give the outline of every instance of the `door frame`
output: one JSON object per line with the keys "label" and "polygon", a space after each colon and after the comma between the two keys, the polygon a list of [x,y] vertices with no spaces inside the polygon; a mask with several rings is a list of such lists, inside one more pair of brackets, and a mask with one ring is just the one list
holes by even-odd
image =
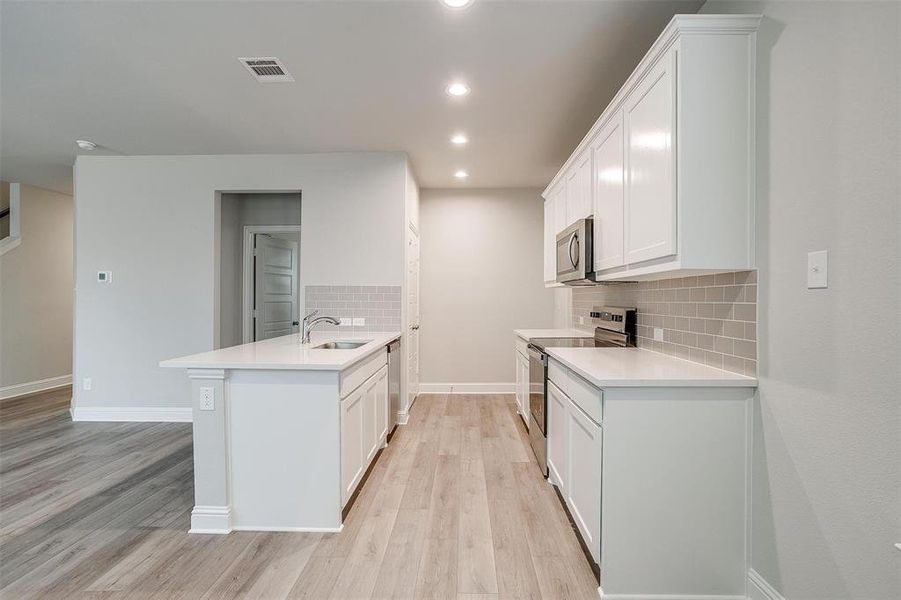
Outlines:
{"label": "door frame", "polygon": [[[253,283],[253,243],[255,235],[261,233],[301,233],[301,225],[246,225],[243,227],[242,260],[242,343],[249,343],[253,341],[253,322],[252,317],[254,288]],[[301,288],[298,272],[298,304],[299,312],[302,312]],[[300,246],[298,241],[298,262],[300,253]]]}

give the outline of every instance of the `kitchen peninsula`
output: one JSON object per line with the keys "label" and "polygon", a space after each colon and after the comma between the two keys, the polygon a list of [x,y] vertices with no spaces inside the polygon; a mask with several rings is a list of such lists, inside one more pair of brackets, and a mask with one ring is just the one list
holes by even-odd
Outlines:
{"label": "kitchen peninsula", "polygon": [[228,533],[234,530],[277,531],[341,531],[343,511],[381,448],[385,446],[390,428],[388,370],[388,345],[400,338],[400,332],[349,335],[314,333],[310,344],[302,344],[298,334],[162,361],[160,367],[186,369],[191,382],[193,429],[195,505],[191,517],[192,533]]}

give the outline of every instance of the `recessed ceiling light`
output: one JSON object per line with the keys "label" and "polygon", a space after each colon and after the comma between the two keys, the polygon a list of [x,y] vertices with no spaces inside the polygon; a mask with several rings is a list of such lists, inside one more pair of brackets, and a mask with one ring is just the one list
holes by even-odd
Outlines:
{"label": "recessed ceiling light", "polygon": [[75,142],[78,147],[83,150],[91,151],[96,150],[97,146],[96,144],[90,141],[86,140],[76,140]]}
{"label": "recessed ceiling light", "polygon": [[450,8],[457,9],[464,8],[470,5],[473,0],[440,0],[444,5]]}
{"label": "recessed ceiling light", "polygon": [[468,176],[468,172],[464,170],[460,169],[460,170],[455,171],[454,176],[459,179],[466,179]]}
{"label": "recessed ceiling light", "polygon": [[462,82],[453,82],[447,86],[446,91],[450,96],[460,97],[468,95],[470,92],[469,86]]}
{"label": "recessed ceiling light", "polygon": [[468,143],[468,139],[466,135],[462,133],[457,133],[451,137],[451,142],[456,145],[463,145]]}

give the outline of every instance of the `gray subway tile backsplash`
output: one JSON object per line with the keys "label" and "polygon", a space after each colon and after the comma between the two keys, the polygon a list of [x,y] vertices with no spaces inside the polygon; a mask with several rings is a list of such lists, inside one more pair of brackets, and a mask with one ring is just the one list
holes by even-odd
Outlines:
{"label": "gray subway tile backsplash", "polygon": [[[595,305],[633,306],[638,309],[638,346],[655,351],[735,372],[757,376],[757,271],[739,272],[597,286],[573,288],[573,327],[591,330],[600,323],[588,315]],[[663,341],[654,340],[654,328],[663,328]]]}
{"label": "gray subway tile backsplash", "polygon": [[349,333],[353,334],[366,332],[395,331],[400,330],[401,322],[401,286],[366,286],[348,285],[344,286],[326,285],[306,285],[305,290],[305,311],[320,310],[321,314],[347,319],[364,318],[366,324],[362,326],[334,326],[326,324],[319,326],[319,330]]}

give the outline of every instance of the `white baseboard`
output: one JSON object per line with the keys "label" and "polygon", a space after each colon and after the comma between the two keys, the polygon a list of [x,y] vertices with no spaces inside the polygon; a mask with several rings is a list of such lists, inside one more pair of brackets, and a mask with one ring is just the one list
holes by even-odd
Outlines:
{"label": "white baseboard", "polygon": [[250,531],[273,532],[301,532],[324,533],[340,533],[343,529],[343,523],[339,526],[330,528],[326,527],[279,527],[257,526],[232,526],[232,531]]}
{"label": "white baseboard", "polygon": [[74,421],[87,422],[192,422],[192,409],[188,407],[73,407],[70,412]]}
{"label": "white baseboard", "polygon": [[420,383],[419,390],[419,394],[513,394],[515,391],[515,383]]}
{"label": "white baseboard", "polygon": [[406,425],[409,420],[409,413],[402,411],[398,411],[396,414],[396,424],[401,425]]}
{"label": "white baseboard", "polygon": [[598,588],[598,597],[604,600],[748,600],[744,595],[717,595],[713,594],[707,595],[675,594],[607,594],[603,592],[601,588]]}
{"label": "white baseboard", "polygon": [[72,374],[65,375],[29,382],[7,386],[0,388],[0,400],[9,399],[38,392],[47,391],[71,385],[72,381]]}
{"label": "white baseboard", "polygon": [[750,569],[748,573],[748,592],[749,600],[786,600],[779,592],[754,569]]}
{"label": "white baseboard", "polygon": [[230,507],[226,506],[195,506],[192,511],[191,516],[191,527],[188,533],[215,534],[227,534],[232,531],[230,515]]}

